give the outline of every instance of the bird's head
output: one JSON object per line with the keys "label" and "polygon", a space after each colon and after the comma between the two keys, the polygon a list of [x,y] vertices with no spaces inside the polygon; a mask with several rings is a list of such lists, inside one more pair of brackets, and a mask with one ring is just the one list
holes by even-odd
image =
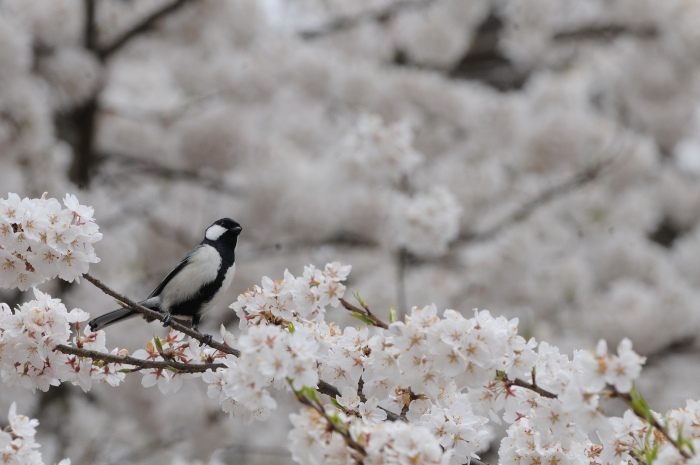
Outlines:
{"label": "bird's head", "polygon": [[209,227],[207,229],[205,233],[205,239],[207,240],[216,242],[221,241],[231,242],[235,245],[237,237],[241,233],[242,229],[239,223],[229,218],[223,218],[215,222]]}

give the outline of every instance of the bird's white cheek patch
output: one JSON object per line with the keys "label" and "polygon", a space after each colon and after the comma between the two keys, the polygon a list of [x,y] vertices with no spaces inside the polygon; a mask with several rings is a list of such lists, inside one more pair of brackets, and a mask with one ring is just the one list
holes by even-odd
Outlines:
{"label": "bird's white cheek patch", "polygon": [[161,309],[168,311],[172,305],[188,300],[198,292],[202,286],[216,279],[221,262],[221,256],[214,248],[208,245],[203,245],[189,259],[189,263],[167,284],[161,293]]}
{"label": "bird's white cheek patch", "polygon": [[211,225],[207,230],[205,234],[205,237],[209,240],[214,241],[216,240],[223,234],[227,231],[227,229],[219,225]]}

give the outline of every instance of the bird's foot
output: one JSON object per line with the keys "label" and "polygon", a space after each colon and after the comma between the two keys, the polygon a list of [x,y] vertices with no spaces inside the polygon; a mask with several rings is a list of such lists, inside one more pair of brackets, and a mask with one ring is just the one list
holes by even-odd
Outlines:
{"label": "bird's foot", "polygon": [[209,334],[204,334],[204,342],[205,344],[210,345],[211,344],[213,340],[213,336]]}
{"label": "bird's foot", "polygon": [[169,314],[168,314],[160,321],[162,321],[163,327],[167,327],[171,323],[172,319],[171,315]]}

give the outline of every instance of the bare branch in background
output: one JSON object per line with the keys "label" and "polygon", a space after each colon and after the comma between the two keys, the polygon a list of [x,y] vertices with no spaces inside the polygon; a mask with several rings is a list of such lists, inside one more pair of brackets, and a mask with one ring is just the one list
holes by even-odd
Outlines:
{"label": "bare branch in background", "polygon": [[101,153],[98,157],[101,163],[108,161],[112,161],[119,164],[125,168],[141,174],[168,180],[189,182],[214,191],[232,196],[240,196],[243,194],[242,190],[232,187],[220,179],[215,178],[203,175],[195,171],[173,168],[147,161],[130,155],[115,153]]}
{"label": "bare branch in background", "polygon": [[[74,156],[69,169],[69,178],[80,187],[88,187],[94,160],[92,151],[96,126],[96,117],[99,91],[73,110],[67,116],[66,120],[69,124],[63,138],[72,144]],[[85,10],[84,45],[88,51],[95,52],[97,44],[96,7],[95,0],[84,0]]]}
{"label": "bare branch in background", "polygon": [[337,17],[324,24],[312,29],[303,30],[299,32],[300,37],[307,40],[314,39],[350,29],[369,21],[380,22],[384,21],[401,12],[416,9],[425,8],[433,4],[435,0],[402,0],[390,4],[382,8],[364,11],[356,14]]}
{"label": "bare branch in background", "polygon": [[583,170],[583,171],[574,175],[569,179],[559,184],[553,186],[545,190],[535,197],[526,202],[505,218],[500,221],[495,225],[483,231],[471,234],[463,234],[458,238],[457,243],[462,243],[476,242],[488,240],[501,233],[507,227],[512,226],[525,220],[531,216],[537,209],[555,198],[556,196],[565,194],[575,190],[595,180],[604,168],[610,165],[613,159],[608,159]]}
{"label": "bare branch in background", "polygon": [[[98,88],[94,95],[65,115],[56,114],[56,118],[60,137],[69,142],[73,149],[74,157],[69,169],[69,178],[80,187],[88,187],[92,176],[97,157],[93,152],[97,121],[96,117],[99,107],[99,96],[102,88]],[[95,0],[84,0],[85,11],[84,40],[85,48],[95,54],[100,61],[104,61],[127,44],[134,38],[154,27],[159,20],[175,12],[192,0],[177,0],[156,10],[142,19],[107,45],[99,46],[97,34],[96,11],[98,6]]]}
{"label": "bare branch in background", "polygon": [[103,61],[108,59],[108,58],[127,44],[134,38],[154,27],[157,22],[163,18],[175,12],[193,0],[176,0],[171,3],[167,4],[151,13],[143,18],[129,29],[125,31],[118,37],[108,44],[99,48],[97,52],[98,57]]}
{"label": "bare branch in background", "polygon": [[611,40],[620,36],[631,36],[646,39],[652,39],[658,36],[658,30],[652,25],[646,25],[632,26],[624,24],[592,24],[578,28],[569,30],[561,31],[555,34],[553,38],[560,41],[601,40]]}

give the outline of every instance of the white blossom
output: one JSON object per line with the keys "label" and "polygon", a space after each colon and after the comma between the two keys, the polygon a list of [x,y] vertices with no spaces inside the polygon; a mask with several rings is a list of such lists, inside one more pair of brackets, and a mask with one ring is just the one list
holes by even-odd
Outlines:
{"label": "white blossom", "polygon": [[100,262],[94,251],[94,244],[103,237],[92,217],[94,212],[92,208],[80,204],[75,196],[67,194],[63,202],[66,208],[62,209],[58,201],[52,198],[22,199],[16,194],[10,193],[7,199],[0,199],[0,287],[26,289],[57,276],[69,282],[76,280],[88,270],[89,264]]}
{"label": "white blossom", "polygon": [[398,248],[402,247],[419,256],[431,257],[441,255],[446,252],[449,245],[456,237],[459,231],[459,223],[462,210],[453,195],[446,189],[440,186],[436,186],[424,192],[420,192],[411,197],[399,194],[394,197],[390,211],[390,242],[393,247]]}
{"label": "white blossom", "polygon": [[[8,417],[9,425],[4,429],[0,430],[0,460],[3,463],[29,465],[44,465],[41,453],[37,450],[42,446],[35,441],[36,429],[39,424],[39,421],[17,413],[16,403],[13,402],[10,407]],[[70,459],[64,459],[57,465],[70,465]]]}

